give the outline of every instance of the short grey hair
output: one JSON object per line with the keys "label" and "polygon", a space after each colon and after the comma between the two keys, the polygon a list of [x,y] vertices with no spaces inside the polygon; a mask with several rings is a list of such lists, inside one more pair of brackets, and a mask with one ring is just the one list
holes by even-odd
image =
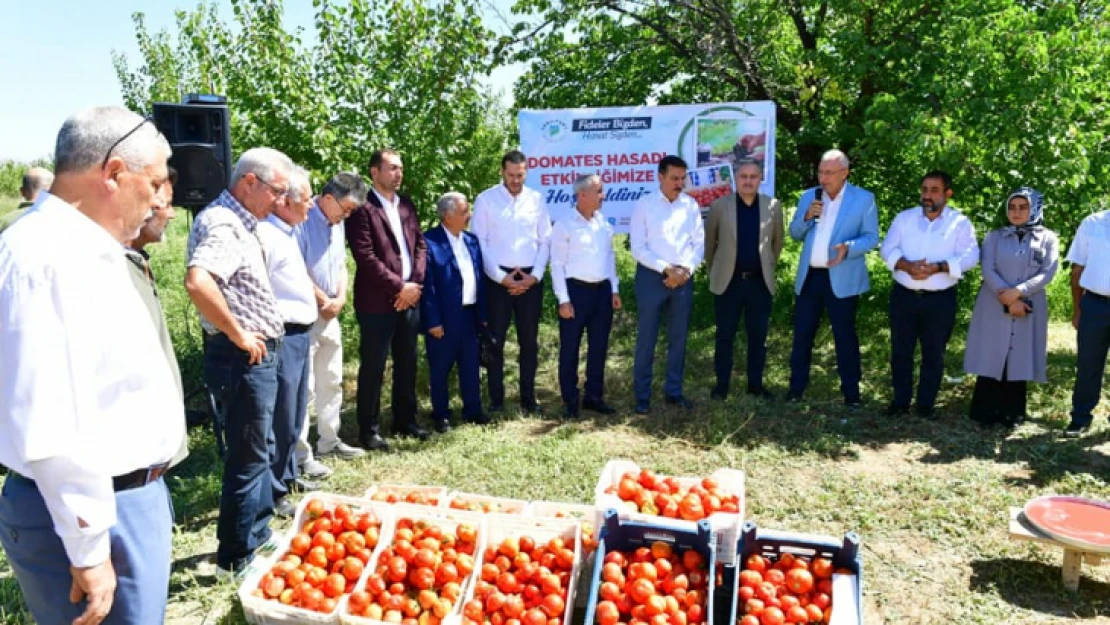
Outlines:
{"label": "short grey hair", "polygon": [[311,179],[310,173],[303,167],[294,165],[292,172],[289,179],[289,198],[294,201],[301,202],[306,201],[312,196]]}
{"label": "short grey hair", "polygon": [[53,183],[54,175],[51,171],[41,167],[32,167],[23,174],[22,180],[21,191],[32,198],[35,198],[39,192],[50,188]]}
{"label": "short grey hair", "polygon": [[573,183],[573,192],[576,197],[582,192],[593,187],[601,184],[601,178],[596,174],[584,174],[578,176]]}
{"label": "short grey hair", "polygon": [[735,163],[734,168],[735,172],[739,172],[742,167],[749,166],[755,166],[762,176],[763,170],[763,166],[761,162],[757,160],[753,159],[741,159]]}
{"label": "short grey hair", "polygon": [[275,149],[266,147],[250,148],[243,153],[237,161],[228,187],[233,187],[246,175],[251,173],[267,182],[271,182],[277,173],[282,173],[288,178],[292,178],[294,165],[290,158],[283,153]]}
{"label": "short grey hair", "polygon": [[330,179],[321,190],[320,195],[331,195],[338,203],[348,199],[360,206],[367,202],[368,190],[364,181],[358,174],[347,172],[340,172]]}
{"label": "short grey hair", "polygon": [[850,168],[850,161],[846,154],[837,149],[833,149],[825,152],[822,156],[820,162],[836,161],[840,165],[845,168]]}
{"label": "short grey hair", "polygon": [[81,110],[69,117],[63,124],[56,138],[54,171],[58,175],[83,172],[104,162],[109,153],[122,159],[129,170],[140,170],[159,161],[165,161],[171,153],[169,143],[151,122],[138,114],[119,106],[100,106]]}
{"label": "short grey hair", "polygon": [[452,191],[443,194],[438,200],[436,204],[438,214],[441,220],[461,205],[466,202],[466,198],[464,194]]}

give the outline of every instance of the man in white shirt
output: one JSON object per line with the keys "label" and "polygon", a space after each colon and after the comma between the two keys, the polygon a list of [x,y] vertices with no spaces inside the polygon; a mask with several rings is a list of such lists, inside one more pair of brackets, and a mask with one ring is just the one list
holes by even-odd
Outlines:
{"label": "man in white shirt", "polygon": [[471,231],[477,236],[482,249],[484,269],[487,279],[489,329],[494,339],[493,360],[488,367],[488,381],[491,411],[501,411],[504,403],[504,344],[510,323],[514,321],[519,345],[519,402],[526,412],[533,413],[539,410],[535,394],[535,378],[538,365],[538,335],[543,296],[540,285],[548,260],[551,223],[548,210],[539,192],[525,186],[526,159],[524,154],[514,150],[503,155],[501,169],[502,183],[483,192],[475,200]]}
{"label": "man in white shirt", "polygon": [[1065,431],[1065,437],[1076,438],[1091,425],[1093,418],[1092,413],[1100,401],[1107,355],[1110,348],[1110,211],[1102,211],[1086,217],[1079,227],[1065,260],[1072,263],[1071,286],[1073,306],[1073,325],[1077,330],[1077,359],[1076,378],[1073,390],[1071,420]]}
{"label": "man in white shirt", "polygon": [[692,275],[704,257],[704,229],[700,208],[694,200],[683,192],[686,180],[687,165],[681,158],[671,155],[663,158],[658,165],[659,192],[645,196],[636,204],[631,218],[630,235],[632,254],[638,263],[635,284],[638,307],[638,325],[634,363],[635,410],[639,415],[649,412],[655,347],[662,318],[667,317],[667,358],[664,391],[666,403],[688,409],[693,405],[683,394],[683,384],[686,344],[693,297]]}
{"label": "man in white shirt", "polygon": [[296,508],[286,497],[291,491],[314,491],[320,487],[300,477],[295,459],[295,448],[300,437],[307,411],[310,330],[318,315],[313,286],[293,233],[294,228],[306,220],[312,196],[309,174],[298,166],[290,178],[288,195],[285,203],[275,207],[272,214],[258,224],[258,233],[265,255],[266,267],[284,326],[284,337],[279,352],[277,397],[273,417],[270,456],[275,514],[289,519]]}
{"label": "man in white shirt", "polygon": [[[367,202],[367,188],[362,178],[354,173],[340,172],[326,183],[309,211],[307,220],[293,230],[312,281],[319,316],[312,328],[309,367],[308,403],[315,408],[318,435],[317,448],[318,455],[352,459],[364,455],[365,451],[341,441],[339,437],[343,399],[343,349],[339,314],[347,304],[348,276],[344,220],[357,208]],[[314,458],[309,441],[309,417],[306,416],[296,451],[297,461],[303,475],[311,479],[325,478],[333,471]]]}
{"label": "man in white shirt", "polygon": [[602,179],[596,175],[582,175],[574,182],[575,211],[555,223],[551,236],[551,269],[553,288],[559,303],[560,329],[559,382],[565,417],[571,419],[579,417],[578,361],[583,331],[588,333],[585,393],[581,408],[606,415],[613,414],[616,410],[604,402],[604,373],[614,310],[620,310],[621,304],[612,239],[612,228],[600,211],[603,195]]}
{"label": "man in white shirt", "polygon": [[78,112],[66,120],[58,134],[55,151],[55,180],[50,193],[41,193],[34,207],[0,237],[0,463],[9,469],[0,500],[0,540],[24,600],[37,623],[162,623],[164,617],[172,555],[172,507],[162,475],[185,437],[184,407],[151,316],[131,280],[123,243],[136,237],[151,208],[163,202],[170,146],[149,120],[119,107],[97,107]]}
{"label": "man in white shirt", "polygon": [[477,237],[465,229],[470,217],[470,207],[462,193],[448,192],[436,202],[441,225],[425,232],[427,247],[427,268],[421,305],[421,315],[425,336],[433,411],[432,416],[436,430],[441,433],[449,432],[452,414],[449,406],[448,383],[450,372],[457,364],[458,370],[459,392],[462,397],[464,422],[486,424],[490,420],[482,411],[480,381],[479,332],[486,323],[485,309],[486,289],[482,276],[482,256]]}
{"label": "man in white shirt", "polygon": [[936,169],[922,177],[920,205],[901,212],[893,220],[880,250],[883,261],[893,273],[895,282],[890,293],[889,310],[891,329],[891,371],[894,396],[885,413],[889,417],[908,415],[913,389],[913,365],[917,343],[921,344],[922,361],[916,399],[916,414],[927,419],[935,419],[935,402],[943,375],[945,350],[956,320],[957,304],[957,284],[963,275],[978,264],[979,250],[973,225],[965,216],[947,204],[953,193],[951,175]]}

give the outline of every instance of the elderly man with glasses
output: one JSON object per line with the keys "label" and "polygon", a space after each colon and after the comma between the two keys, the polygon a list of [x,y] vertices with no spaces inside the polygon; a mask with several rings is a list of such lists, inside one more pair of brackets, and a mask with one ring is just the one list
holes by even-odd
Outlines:
{"label": "elderly man with glasses", "polygon": [[255,550],[269,539],[273,500],[268,442],[277,399],[279,353],[285,328],[267,270],[264,251],[258,238],[257,225],[286,201],[294,165],[286,155],[271,148],[255,148],[244,152],[234,168],[230,187],[197,215],[188,239],[186,289],[200,315],[204,334],[204,378],[224,422],[227,446],[218,527],[217,566],[228,572],[242,572],[251,561]]}

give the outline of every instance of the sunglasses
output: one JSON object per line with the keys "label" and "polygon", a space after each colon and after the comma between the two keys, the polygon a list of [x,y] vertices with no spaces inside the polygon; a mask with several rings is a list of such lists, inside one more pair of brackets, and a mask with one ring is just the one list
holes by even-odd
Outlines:
{"label": "sunglasses", "polygon": [[106,153],[102,162],[102,169],[106,167],[107,163],[110,158],[113,151],[127,139],[133,135],[145,125],[149,123],[153,123],[149,117],[144,117],[141,122],[114,142]]}

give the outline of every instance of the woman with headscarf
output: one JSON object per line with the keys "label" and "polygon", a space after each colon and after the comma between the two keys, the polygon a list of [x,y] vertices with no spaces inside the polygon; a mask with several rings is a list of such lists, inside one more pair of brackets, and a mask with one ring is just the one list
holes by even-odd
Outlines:
{"label": "woman with headscarf", "polygon": [[1043,195],[1032,188],[1022,187],[1008,197],[1005,207],[1009,225],[992,231],[984,239],[981,252],[983,282],[977,298],[969,330],[964,365],[966,373],[978,375],[970,409],[970,417],[985,426],[996,425],[1011,427],[1021,422],[1026,416],[1026,385],[1028,381],[1046,382],[1047,302],[1045,290],[1058,270],[1058,236],[1043,226]]}

